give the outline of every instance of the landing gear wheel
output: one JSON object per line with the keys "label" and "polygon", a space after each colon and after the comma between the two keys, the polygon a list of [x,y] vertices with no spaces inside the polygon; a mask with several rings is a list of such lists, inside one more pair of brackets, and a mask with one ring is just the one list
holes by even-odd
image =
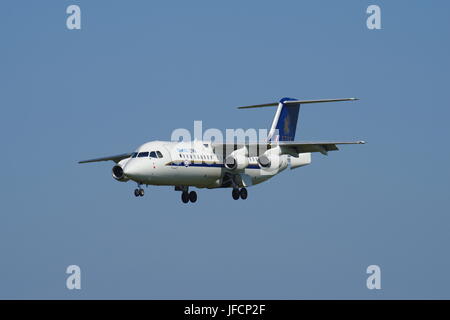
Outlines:
{"label": "landing gear wheel", "polygon": [[232,196],[234,200],[238,200],[240,198],[240,194],[239,189],[235,188],[232,191]]}
{"label": "landing gear wheel", "polygon": [[181,198],[183,203],[188,203],[189,201],[189,199],[190,197],[188,192],[184,191],[185,192],[182,192]]}
{"label": "landing gear wheel", "polygon": [[134,195],[137,197],[140,196],[140,192],[139,189],[135,189],[134,191]]}
{"label": "landing gear wheel", "polygon": [[140,189],[139,192],[139,194],[141,197],[144,196],[144,189]]}
{"label": "landing gear wheel", "polygon": [[242,188],[240,191],[240,198],[244,200],[247,199],[248,195],[248,193],[246,188]]}
{"label": "landing gear wheel", "polygon": [[193,203],[195,203],[197,200],[197,195],[195,191],[191,191],[189,194],[189,201]]}

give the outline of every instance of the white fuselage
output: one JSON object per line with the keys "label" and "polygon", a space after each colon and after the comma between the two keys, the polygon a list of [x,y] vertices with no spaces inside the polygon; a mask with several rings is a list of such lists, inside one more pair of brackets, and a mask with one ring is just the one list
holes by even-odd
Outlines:
{"label": "white fuselage", "polygon": [[[254,129],[249,131],[237,130],[232,137],[223,143],[214,137],[214,142],[197,140],[184,142],[168,141],[153,141],[143,144],[132,153],[125,153],[79,161],[79,163],[88,163],[104,161],[113,161],[117,164],[112,168],[112,175],[114,179],[123,182],[131,180],[138,184],[138,188],[134,190],[134,196],[139,197],[144,196],[144,190],[140,185],[174,186],[176,191],[182,191],[181,199],[183,203],[194,203],[198,200],[196,191],[189,191],[189,187],[206,188],[232,188],[232,198],[245,200],[248,196],[247,187],[261,183],[268,180],[287,168],[294,169],[311,164],[311,152],[318,152],[325,155],[330,151],[338,150],[337,145],[364,144],[364,141],[323,141],[319,142],[295,141],[295,136],[300,106],[304,104],[345,101],[355,101],[357,98],[309,100],[301,100],[285,97],[276,102],[240,107],[245,109],[277,106],[268,136],[259,136]],[[188,134],[179,136],[186,140],[192,135]]]}
{"label": "white fuselage", "polygon": [[201,188],[209,188],[232,187],[236,185],[240,187],[254,185],[267,180],[288,167],[288,155],[280,155],[276,170],[269,171],[261,169],[257,161],[258,156],[248,157],[248,165],[242,169],[229,170],[225,167],[223,157],[216,154],[213,149],[211,143],[202,141],[186,142],[154,141],[141,145],[130,158],[124,159],[117,164],[123,169],[125,177],[140,184],[155,185],[190,186]]}

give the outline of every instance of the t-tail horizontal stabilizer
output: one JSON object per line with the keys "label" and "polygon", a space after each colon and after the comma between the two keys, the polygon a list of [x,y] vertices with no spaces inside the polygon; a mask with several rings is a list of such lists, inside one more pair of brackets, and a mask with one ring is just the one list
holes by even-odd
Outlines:
{"label": "t-tail horizontal stabilizer", "polygon": [[[342,99],[330,99],[310,100],[299,100],[285,101],[284,104],[286,105],[307,104],[317,103],[334,102],[351,101],[355,101],[360,100],[357,98],[346,98]],[[242,106],[238,107],[238,109],[245,109],[254,108],[269,107],[278,106],[280,102],[272,102],[274,103],[260,104],[256,105]]]}

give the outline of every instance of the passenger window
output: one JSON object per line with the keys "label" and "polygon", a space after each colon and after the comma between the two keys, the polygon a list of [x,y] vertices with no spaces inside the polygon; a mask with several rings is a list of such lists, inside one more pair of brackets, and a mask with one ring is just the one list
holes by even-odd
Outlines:
{"label": "passenger window", "polygon": [[153,158],[157,158],[155,151],[151,151],[153,152],[150,152],[150,157]]}
{"label": "passenger window", "polygon": [[138,155],[138,157],[148,157],[149,153],[150,152],[140,152]]}
{"label": "passenger window", "polygon": [[163,158],[163,156],[161,152],[160,151],[156,151],[158,158]]}

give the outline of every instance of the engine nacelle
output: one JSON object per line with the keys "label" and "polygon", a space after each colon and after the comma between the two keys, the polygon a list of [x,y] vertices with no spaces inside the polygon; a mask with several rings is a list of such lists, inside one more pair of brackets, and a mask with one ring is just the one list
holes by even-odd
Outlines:
{"label": "engine nacelle", "polygon": [[249,164],[248,157],[247,157],[243,155],[229,155],[225,160],[225,167],[230,170],[241,170],[245,169],[248,165]]}
{"label": "engine nacelle", "polygon": [[118,181],[125,182],[129,180],[127,177],[125,177],[123,169],[121,165],[119,164],[117,165],[115,165],[112,169],[112,177]]}
{"label": "engine nacelle", "polygon": [[280,167],[282,162],[280,156],[275,154],[264,154],[260,156],[259,156],[257,161],[259,166],[263,169],[276,169]]}
{"label": "engine nacelle", "polygon": [[275,147],[268,150],[263,154],[259,156],[257,161],[260,168],[268,173],[272,174],[280,170],[284,170],[287,166],[287,156],[283,155],[280,147]]}
{"label": "engine nacelle", "polygon": [[236,170],[241,170],[245,169],[248,165],[249,164],[248,153],[247,149],[245,147],[240,149],[233,151],[230,155],[226,157],[224,165],[227,169],[235,171]]}

